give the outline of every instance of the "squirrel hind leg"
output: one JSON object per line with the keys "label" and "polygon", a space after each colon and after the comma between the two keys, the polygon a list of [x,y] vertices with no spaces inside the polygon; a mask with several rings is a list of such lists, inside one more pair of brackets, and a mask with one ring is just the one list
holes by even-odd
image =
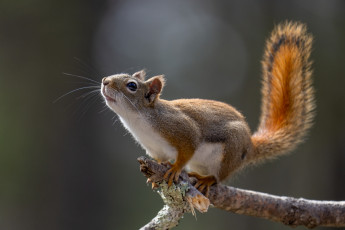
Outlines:
{"label": "squirrel hind leg", "polygon": [[207,197],[209,196],[209,191],[211,186],[215,184],[217,184],[218,181],[217,181],[216,177],[212,176],[202,176],[197,173],[193,172],[189,172],[188,175],[190,177],[194,177],[198,180],[194,186],[197,189]]}

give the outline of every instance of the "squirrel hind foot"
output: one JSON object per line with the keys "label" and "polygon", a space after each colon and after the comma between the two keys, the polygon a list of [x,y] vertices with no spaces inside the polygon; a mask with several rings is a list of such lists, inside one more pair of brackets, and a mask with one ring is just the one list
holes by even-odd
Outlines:
{"label": "squirrel hind foot", "polygon": [[187,174],[190,177],[194,177],[198,180],[194,186],[197,189],[203,194],[207,197],[209,197],[209,191],[211,186],[215,184],[217,184],[217,179],[213,176],[202,176],[194,172],[191,172]]}

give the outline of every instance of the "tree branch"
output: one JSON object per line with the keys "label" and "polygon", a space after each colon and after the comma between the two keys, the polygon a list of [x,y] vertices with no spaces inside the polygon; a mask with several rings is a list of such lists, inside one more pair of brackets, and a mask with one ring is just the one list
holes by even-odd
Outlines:
{"label": "tree branch", "polygon": [[190,212],[194,214],[196,209],[201,212],[207,212],[210,202],[208,198],[207,198],[196,189],[193,186],[189,181],[188,175],[183,171],[180,176],[182,178],[177,185],[173,184],[172,186],[168,187],[167,183],[163,179],[164,174],[168,168],[165,165],[159,164],[145,157],[140,157],[138,160],[140,164],[140,169],[152,184],[152,188],[160,188],[159,193],[165,204],[163,208],[159,212],[155,218],[151,220],[148,224],[141,228],[141,230],[162,229],[170,229],[176,226],[185,213]]}
{"label": "tree branch", "polygon": [[[236,213],[259,217],[288,225],[293,227],[303,225],[309,228],[313,228],[318,226],[335,227],[345,227],[345,201],[319,201],[309,200],[301,198],[281,197],[263,193],[239,189],[219,184],[210,187],[209,198],[211,203],[217,208]],[[163,178],[164,174],[168,168],[168,166],[156,163],[156,162],[145,157],[139,157],[140,169],[148,179],[148,181],[161,188],[160,193],[166,205],[161,212],[168,207],[175,207],[170,210],[177,210],[177,207],[183,207],[178,210],[179,215],[175,216],[174,220],[176,224],[168,227],[155,223],[155,225],[150,225],[158,216],[142,229],[169,229],[177,225],[178,221],[185,212],[193,212],[194,208],[202,212],[206,212],[209,204],[208,199],[204,196],[191,185],[197,180],[194,178],[189,178],[186,173],[182,173],[180,179],[182,179],[176,187],[167,188]],[[170,201],[167,202],[164,196],[168,190],[175,191],[178,195],[169,193]],[[180,203],[176,206],[171,206],[172,201],[179,200]],[[165,213],[163,215],[170,215]]]}

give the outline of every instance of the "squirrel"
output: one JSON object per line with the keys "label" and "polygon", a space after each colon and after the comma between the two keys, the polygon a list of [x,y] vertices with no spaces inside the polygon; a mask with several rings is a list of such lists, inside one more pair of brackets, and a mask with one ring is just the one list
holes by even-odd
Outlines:
{"label": "squirrel", "polygon": [[207,194],[210,186],[226,179],[234,172],[247,165],[284,154],[294,149],[303,139],[307,131],[311,127],[314,115],[314,91],[312,86],[310,53],[312,44],[312,36],[308,33],[305,24],[294,22],[285,22],[276,26],[267,42],[262,63],[263,78],[261,116],[257,131],[252,134],[243,115],[233,107],[225,103],[211,100],[195,99],[181,99],[169,101],[160,98],[165,81],[164,75],[155,76],[145,81],[146,74],[144,70],[139,71],[131,75],[127,74],[118,74],[102,78],[101,91],[107,106],[117,114],[124,126],[133,136],[138,143],[145,149],[147,154],[159,162],[168,162],[171,166],[164,176],[170,186],[173,182],[177,182],[181,172],[185,167],[189,170],[189,175],[197,178],[196,188]]}

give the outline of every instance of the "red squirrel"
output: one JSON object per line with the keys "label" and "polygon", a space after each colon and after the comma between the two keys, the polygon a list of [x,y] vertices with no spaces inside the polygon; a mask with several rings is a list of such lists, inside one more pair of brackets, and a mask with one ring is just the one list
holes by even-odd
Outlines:
{"label": "red squirrel", "polygon": [[144,70],[131,74],[118,74],[103,78],[101,88],[101,92],[108,107],[116,113],[125,127],[145,150],[147,154],[159,162],[166,162],[174,160],[164,177],[170,185],[177,181],[182,170],[186,167],[190,171],[189,175],[198,178],[196,186],[199,190],[208,192],[210,186],[227,178],[235,171],[246,165],[287,153],[295,148],[297,144],[301,142],[307,131],[311,126],[314,115],[314,96],[311,77],[311,63],[309,59],[313,37],[307,33],[306,26],[300,23],[285,22],[276,27],[267,41],[263,61],[262,112],[258,129],[252,134],[243,115],[233,107],[225,103],[211,100],[195,99],[181,99],[169,101],[160,98],[165,81],[163,75],[153,77],[145,81],[146,74]]}

